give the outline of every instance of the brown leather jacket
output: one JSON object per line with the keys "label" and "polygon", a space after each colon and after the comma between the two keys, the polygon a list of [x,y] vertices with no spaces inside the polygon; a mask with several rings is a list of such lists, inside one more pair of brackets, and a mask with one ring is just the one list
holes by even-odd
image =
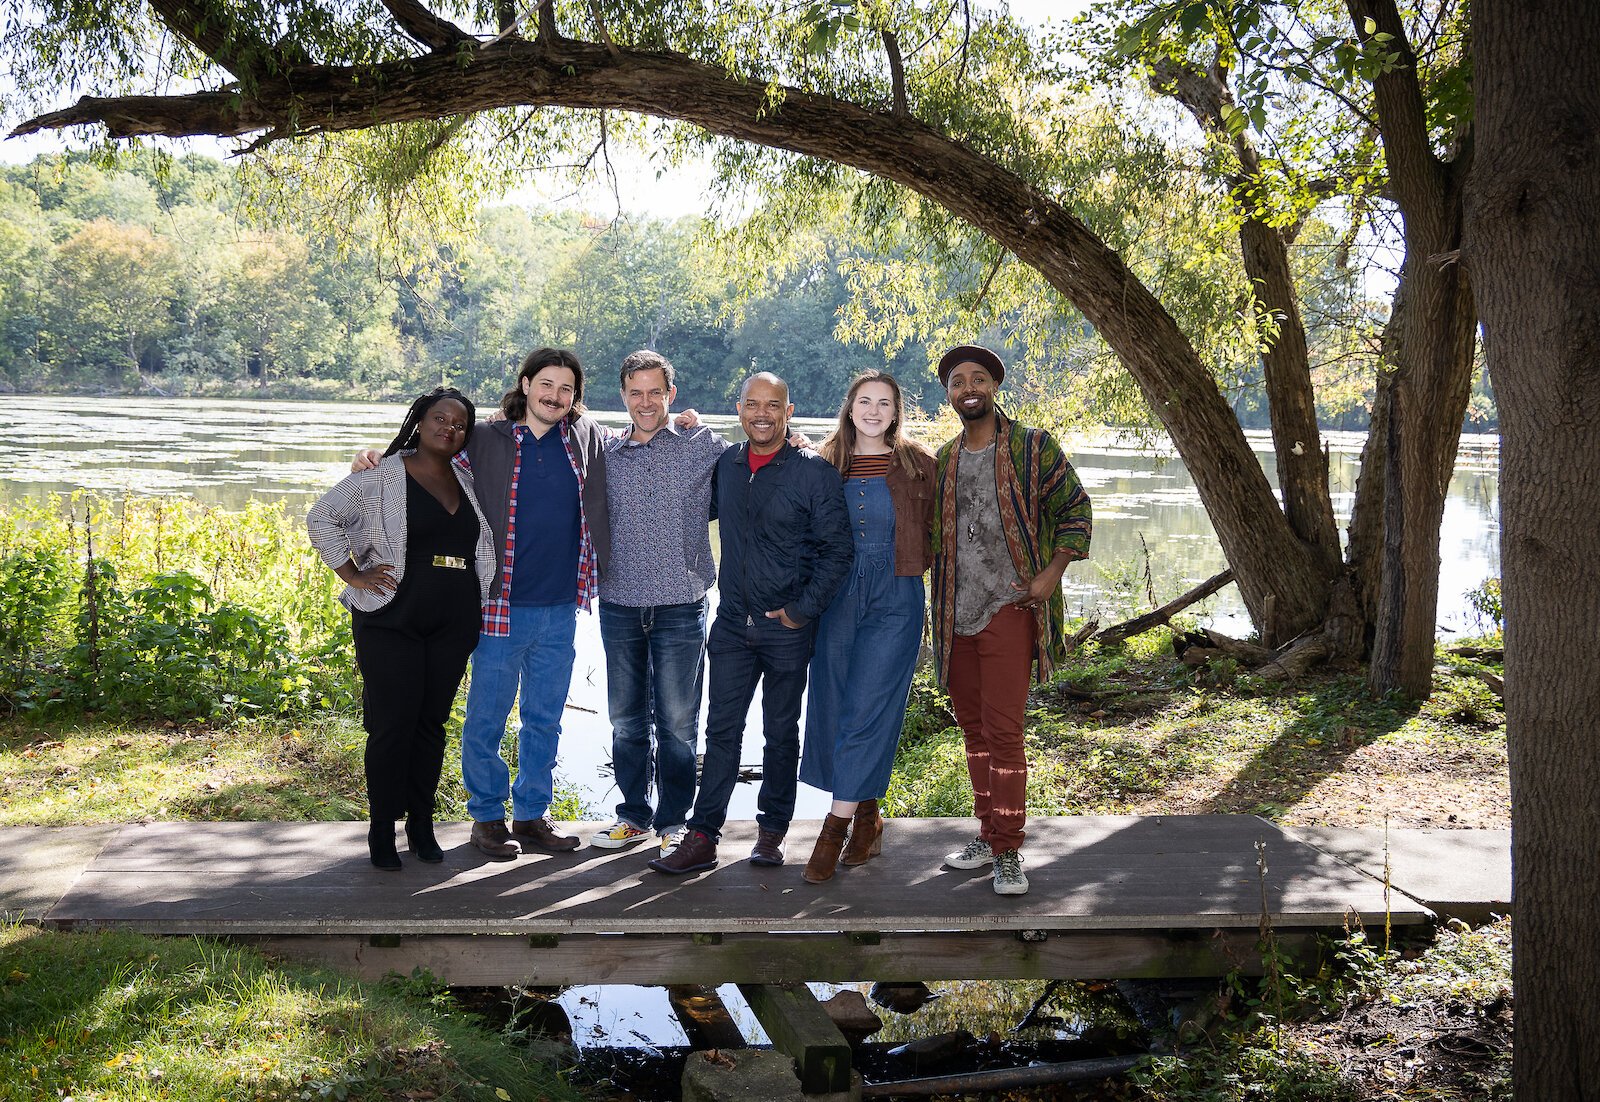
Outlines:
{"label": "brown leather jacket", "polygon": [[907,473],[897,459],[891,461],[886,483],[891,495],[896,520],[895,557],[895,571],[898,576],[922,576],[932,565],[932,524],[935,505],[935,462],[929,454],[918,452],[915,459],[921,478],[914,478]]}

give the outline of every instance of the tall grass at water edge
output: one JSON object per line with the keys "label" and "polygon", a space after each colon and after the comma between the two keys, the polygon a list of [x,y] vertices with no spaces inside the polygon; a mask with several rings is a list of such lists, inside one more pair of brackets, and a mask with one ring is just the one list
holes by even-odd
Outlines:
{"label": "tall grass at water edge", "polygon": [[278,504],[253,503],[236,513],[173,498],[132,497],[113,499],[77,493],[0,507],[0,717],[11,714],[102,713],[120,717],[161,720],[226,719],[261,714],[294,717],[353,706],[359,690],[350,643],[348,615],[335,600],[340,584],[308,545],[302,518]]}

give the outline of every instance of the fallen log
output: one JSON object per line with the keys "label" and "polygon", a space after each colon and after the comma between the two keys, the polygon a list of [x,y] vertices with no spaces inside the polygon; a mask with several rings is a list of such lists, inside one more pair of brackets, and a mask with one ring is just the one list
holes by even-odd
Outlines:
{"label": "fallen log", "polygon": [[1477,659],[1483,659],[1504,662],[1504,647],[1489,647],[1467,644],[1462,644],[1444,648],[1445,653],[1455,656]]}
{"label": "fallen log", "polygon": [[1253,667],[1262,665],[1273,660],[1275,655],[1270,649],[1232,638],[1210,629],[1205,629],[1204,633],[1212,647]]}
{"label": "fallen log", "polygon": [[1110,627],[1093,636],[1094,641],[1102,644],[1120,642],[1154,628],[1166,625],[1173,616],[1201,600],[1212,595],[1234,580],[1233,570],[1229,568],[1188,591],[1172,601],[1150,612]]}
{"label": "fallen log", "polygon": [[1331,652],[1329,645],[1320,633],[1305,636],[1294,642],[1264,665],[1255,670],[1256,676],[1269,680],[1294,680],[1304,675],[1309,669],[1327,659]]}

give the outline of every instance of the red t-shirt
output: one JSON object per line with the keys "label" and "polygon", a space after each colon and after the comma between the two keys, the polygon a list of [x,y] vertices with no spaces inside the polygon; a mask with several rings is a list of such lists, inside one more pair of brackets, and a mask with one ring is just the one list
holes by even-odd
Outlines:
{"label": "red t-shirt", "polygon": [[748,450],[748,457],[749,465],[753,475],[769,462],[778,454],[777,451],[766,454],[757,454],[752,450]]}

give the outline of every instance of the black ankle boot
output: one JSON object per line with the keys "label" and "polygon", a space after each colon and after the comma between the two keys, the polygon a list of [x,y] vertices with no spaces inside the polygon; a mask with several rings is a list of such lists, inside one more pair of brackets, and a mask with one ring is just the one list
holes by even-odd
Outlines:
{"label": "black ankle boot", "polygon": [[441,863],[444,858],[443,852],[435,837],[432,817],[412,816],[406,820],[405,831],[410,851],[418,860],[427,863]]}
{"label": "black ankle boot", "polygon": [[376,867],[385,871],[399,871],[403,866],[397,852],[392,821],[380,820],[371,822],[368,835],[369,852],[371,863]]}

